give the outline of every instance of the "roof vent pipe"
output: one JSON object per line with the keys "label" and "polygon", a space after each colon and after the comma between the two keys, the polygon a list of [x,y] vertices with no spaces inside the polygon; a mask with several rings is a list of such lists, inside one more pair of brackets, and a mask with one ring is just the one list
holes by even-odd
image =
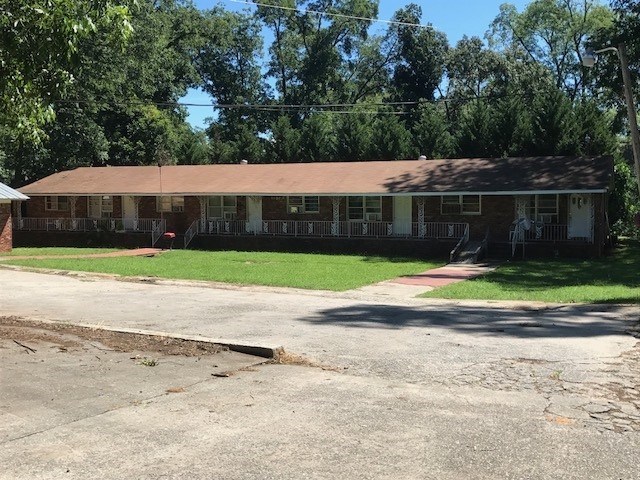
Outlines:
{"label": "roof vent pipe", "polygon": [[249,160],[244,159],[240,160],[239,164],[242,165],[246,165],[250,162],[247,161]]}
{"label": "roof vent pipe", "polygon": [[418,159],[419,160],[427,160],[427,157],[424,155],[420,155]]}

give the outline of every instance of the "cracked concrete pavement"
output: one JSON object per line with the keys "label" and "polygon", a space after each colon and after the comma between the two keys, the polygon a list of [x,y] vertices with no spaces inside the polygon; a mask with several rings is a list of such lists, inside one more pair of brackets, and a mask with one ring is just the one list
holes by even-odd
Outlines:
{"label": "cracked concrete pavement", "polygon": [[[338,372],[294,366],[265,366],[244,375],[249,389],[243,392],[241,382],[234,383],[233,396],[251,392],[274,404],[276,418],[258,416],[238,425],[252,439],[231,436],[220,442],[235,442],[247,449],[247,458],[239,462],[245,472],[235,471],[228,478],[254,478],[263,466],[266,478],[299,478],[293,465],[277,465],[260,442],[272,437],[296,459],[301,449],[325,463],[302,463],[306,477],[380,478],[386,476],[413,478],[633,478],[638,474],[635,456],[640,445],[640,351],[635,338],[626,332],[638,324],[638,308],[611,305],[575,306],[512,305],[482,302],[447,302],[366,295],[301,292],[249,287],[216,288],[172,282],[137,283],[83,276],[48,275],[0,269],[0,303],[3,315],[95,325],[170,332],[244,343],[277,345],[335,368]],[[284,413],[288,406],[279,394],[307,412],[301,425]],[[254,433],[271,427],[276,426],[270,433]],[[205,395],[204,387],[190,396]],[[167,408],[177,400],[165,398]],[[203,472],[191,466],[194,477]],[[229,434],[228,420],[220,420]],[[199,447],[189,455],[196,458]],[[345,469],[339,472],[340,458]]]}

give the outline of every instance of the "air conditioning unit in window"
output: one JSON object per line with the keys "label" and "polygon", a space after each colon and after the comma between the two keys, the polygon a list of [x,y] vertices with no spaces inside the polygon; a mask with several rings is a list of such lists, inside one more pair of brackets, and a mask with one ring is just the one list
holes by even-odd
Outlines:
{"label": "air conditioning unit in window", "polygon": [[231,212],[224,212],[224,219],[227,220],[234,220],[236,215],[235,213]]}
{"label": "air conditioning unit in window", "polygon": [[378,221],[379,215],[376,213],[368,213],[366,214],[365,215],[365,220],[368,221]]}

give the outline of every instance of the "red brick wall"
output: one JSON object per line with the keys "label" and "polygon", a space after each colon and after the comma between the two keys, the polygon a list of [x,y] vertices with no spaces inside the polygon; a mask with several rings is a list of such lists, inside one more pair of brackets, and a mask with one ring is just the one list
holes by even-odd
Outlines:
{"label": "red brick wall", "polygon": [[0,252],[4,252],[12,250],[12,233],[11,210],[11,203],[0,203]]}
{"label": "red brick wall", "polygon": [[[492,240],[496,242],[507,242],[510,226],[515,217],[515,201],[513,195],[483,196],[481,200],[481,215],[440,215],[440,196],[425,197],[425,221],[430,222],[470,223],[471,239],[482,239],[489,227]],[[285,219],[298,220],[333,221],[333,206],[331,197],[320,197],[319,213],[287,215],[287,197],[263,197],[263,220],[281,220]],[[194,220],[200,219],[200,203],[198,197],[188,195],[185,199],[185,213],[163,213],[162,217],[167,220],[167,230],[182,234]],[[604,244],[606,234],[604,225],[606,202],[604,195],[594,195],[595,217],[595,245]],[[70,217],[70,211],[45,211],[44,197],[35,196],[26,203],[26,217]],[[148,196],[141,199],[139,206],[139,218],[160,218],[161,214],[156,209],[156,196]],[[393,197],[382,197],[382,219],[386,222],[393,222]],[[559,195],[559,223],[564,224],[568,223],[568,195]],[[76,199],[76,218],[87,218],[87,196],[81,196]],[[237,196],[237,219],[246,221],[246,196]],[[120,218],[122,214],[122,200],[120,196],[115,196],[113,218]],[[341,197],[340,208],[340,220],[345,221],[347,217],[347,197]],[[414,197],[412,208],[413,221],[417,223],[418,209],[416,198]]]}
{"label": "red brick wall", "polygon": [[[432,222],[470,223],[470,238],[479,240],[483,238],[488,227],[493,239],[499,241],[508,241],[509,228],[515,217],[515,202],[513,196],[509,195],[502,196],[481,196],[481,215],[441,215],[441,196],[435,196],[425,197],[425,222]],[[413,221],[418,222],[418,209],[417,200],[414,196],[412,208]]]}
{"label": "red brick wall", "polygon": [[[45,210],[45,196],[32,196],[26,203],[25,217],[40,218],[71,218],[71,205],[69,202],[69,209],[65,210]],[[75,215],[76,218],[88,218],[88,196],[76,196]],[[117,218],[121,217],[122,207],[122,201],[120,196],[115,196],[113,202],[113,212],[112,217]]]}

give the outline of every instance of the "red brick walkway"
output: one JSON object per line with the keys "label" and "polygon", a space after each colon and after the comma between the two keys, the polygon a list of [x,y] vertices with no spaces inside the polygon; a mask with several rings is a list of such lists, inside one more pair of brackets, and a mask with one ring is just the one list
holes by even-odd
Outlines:
{"label": "red brick walkway", "polygon": [[163,250],[155,248],[139,248],[137,249],[123,250],[119,251],[102,253],[71,255],[50,255],[0,256],[0,261],[4,260],[41,259],[48,259],[65,258],[69,259],[86,258],[105,258],[114,257],[137,256],[152,256],[160,254]]}
{"label": "red brick walkway", "polygon": [[416,275],[406,276],[391,280],[391,283],[410,285],[433,287],[433,288],[442,286],[477,277],[495,269],[497,265],[467,264],[450,264],[445,266],[427,271]]}

